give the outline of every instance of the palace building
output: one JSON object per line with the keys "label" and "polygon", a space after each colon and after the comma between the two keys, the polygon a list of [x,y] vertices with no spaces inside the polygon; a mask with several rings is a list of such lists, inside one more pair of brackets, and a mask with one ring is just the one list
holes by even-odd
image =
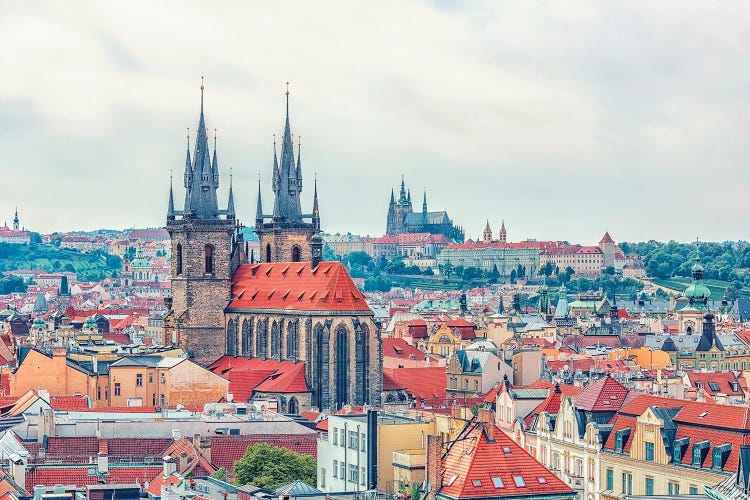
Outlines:
{"label": "palace building", "polygon": [[[286,93],[286,114],[280,162],[274,150],[273,173],[274,206],[271,216],[264,214],[259,184],[256,214],[256,231],[260,240],[260,254],[257,259],[246,251],[235,214],[233,192],[230,184],[226,211],[218,209],[217,194],[219,179],[216,145],[210,160],[203,109],[203,90],[201,86],[201,105],[197,141],[192,160],[188,151],[185,172],[185,208],[181,211],[175,210],[171,188],[166,226],[172,241],[172,278],[173,294],[170,310],[165,321],[165,341],[180,344],[199,364],[208,365],[226,355],[303,363],[310,404],[301,404],[297,397],[279,395],[279,411],[294,413],[306,408],[337,409],[346,405],[379,404],[382,384],[380,331],[365,298],[340,262],[322,262],[323,239],[320,235],[320,219],[316,188],[313,195],[312,213],[304,214],[301,209],[302,173],[299,145],[295,160],[289,116],[289,92]],[[275,384],[279,394],[285,384]]]}

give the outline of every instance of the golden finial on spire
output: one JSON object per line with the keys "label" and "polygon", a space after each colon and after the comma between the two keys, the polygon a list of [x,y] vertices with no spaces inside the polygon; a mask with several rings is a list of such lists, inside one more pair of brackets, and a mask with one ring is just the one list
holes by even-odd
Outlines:
{"label": "golden finial on spire", "polygon": [[203,91],[205,87],[204,86],[204,78],[205,77],[201,76],[201,83],[200,90]]}
{"label": "golden finial on spire", "polygon": [[287,80],[286,85],[286,94],[288,97],[289,93],[289,83]]}
{"label": "golden finial on spire", "polygon": [[276,135],[274,132],[273,137],[273,143],[275,147],[276,144]]}

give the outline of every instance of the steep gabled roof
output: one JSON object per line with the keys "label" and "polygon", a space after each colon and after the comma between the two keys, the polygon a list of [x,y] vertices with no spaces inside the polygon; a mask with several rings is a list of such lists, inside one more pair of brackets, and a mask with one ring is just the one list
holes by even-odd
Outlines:
{"label": "steep gabled roof", "polygon": [[[465,430],[448,450],[442,460],[442,486],[437,493],[438,497],[461,499],[495,498],[529,496],[560,495],[574,497],[574,491],[493,424],[481,424],[475,420],[470,423]],[[488,439],[488,434],[484,429],[485,425],[491,427],[492,439]]]}
{"label": "steep gabled roof", "polygon": [[629,390],[613,378],[608,375],[586,386],[575,398],[575,403],[578,408],[587,411],[616,411],[621,407]]}
{"label": "steep gabled roof", "polygon": [[353,281],[341,262],[322,262],[313,269],[309,263],[277,262],[279,263],[249,264],[241,265],[232,277],[232,298],[228,310],[264,309],[302,311],[350,311],[368,314],[372,313],[363,295]]}

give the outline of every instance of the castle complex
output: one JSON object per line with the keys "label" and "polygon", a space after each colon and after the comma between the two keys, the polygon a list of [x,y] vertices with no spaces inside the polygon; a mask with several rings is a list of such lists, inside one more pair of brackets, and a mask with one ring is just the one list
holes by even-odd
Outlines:
{"label": "castle complex", "polygon": [[399,197],[397,201],[392,189],[388,211],[386,235],[391,236],[407,233],[419,233],[442,234],[452,241],[460,243],[464,241],[464,232],[462,228],[453,224],[446,211],[429,212],[427,208],[427,201],[426,192],[423,194],[422,212],[414,212],[412,204],[410,191],[406,191],[404,180],[402,176]]}
{"label": "castle complex", "polygon": [[203,89],[201,85],[201,106],[196,143],[192,158],[188,149],[184,178],[185,200],[183,211],[175,210],[173,193],[170,187],[167,222],[172,248],[171,274],[173,295],[170,310],[165,320],[165,341],[180,344],[199,364],[208,365],[224,355],[251,357],[305,363],[305,376],[309,397],[304,401],[281,397],[283,411],[297,412],[312,407],[322,409],[339,408],[347,404],[379,404],[382,382],[380,333],[367,302],[340,262],[323,262],[317,194],[314,190],[312,214],[303,214],[301,209],[302,173],[299,145],[295,162],[289,115],[289,92],[286,93],[286,117],[279,162],[275,150],[272,176],[274,202],[272,215],[264,214],[259,185],[256,215],[256,231],[260,240],[260,257],[248,256],[235,213],[233,192],[230,184],[226,209],[218,209],[219,173],[216,146],[210,156],[203,107]]}

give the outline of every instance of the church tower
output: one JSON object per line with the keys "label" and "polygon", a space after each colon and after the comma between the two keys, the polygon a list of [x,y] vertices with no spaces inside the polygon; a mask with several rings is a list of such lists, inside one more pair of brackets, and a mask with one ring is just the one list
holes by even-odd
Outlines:
{"label": "church tower", "polygon": [[184,174],[185,199],[183,210],[175,210],[173,190],[170,186],[166,227],[171,239],[171,283],[172,291],[171,308],[165,323],[165,342],[179,344],[197,362],[205,365],[216,360],[224,354],[224,319],[223,312],[230,299],[232,274],[244,258],[242,251],[242,236],[236,223],[232,188],[230,184],[226,211],[218,208],[217,193],[220,179],[215,136],[213,155],[211,159],[203,106],[204,87],[201,83],[201,97],[199,121],[192,158],[190,154],[189,135]]}
{"label": "church tower", "polygon": [[317,196],[317,185],[314,193],[313,210],[311,214],[303,214],[301,208],[300,196],[303,186],[301,160],[301,143],[297,147],[297,157],[295,161],[289,114],[289,91],[287,86],[286,95],[286,119],[281,148],[281,158],[279,163],[274,139],[274,153],[272,179],[274,202],[272,215],[264,214],[259,183],[255,230],[260,242],[260,255],[258,260],[262,263],[312,261],[311,237],[321,230]]}
{"label": "church tower", "polygon": [[501,243],[506,243],[507,241],[507,234],[506,229],[504,224],[504,220],[502,220],[501,227],[499,233],[499,240],[497,240]]}
{"label": "church tower", "polygon": [[489,222],[487,219],[486,225],[484,229],[483,236],[483,243],[488,244],[492,242],[492,233]]}
{"label": "church tower", "polygon": [[13,222],[13,230],[15,231],[19,231],[20,229],[20,224],[17,207],[16,206]]}

